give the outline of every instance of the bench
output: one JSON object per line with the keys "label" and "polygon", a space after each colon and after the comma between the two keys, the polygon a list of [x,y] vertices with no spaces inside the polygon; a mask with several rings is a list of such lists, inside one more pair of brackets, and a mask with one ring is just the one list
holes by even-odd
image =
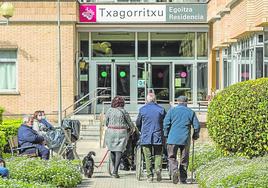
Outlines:
{"label": "bench", "polygon": [[[38,149],[34,146],[23,147],[19,147],[18,142],[18,137],[16,136],[12,136],[14,137],[11,137],[8,141],[11,151],[12,156],[14,156],[16,154],[18,156],[36,157],[38,157]],[[29,149],[31,148],[35,148],[35,153],[27,154],[21,154],[21,150],[25,149]]]}

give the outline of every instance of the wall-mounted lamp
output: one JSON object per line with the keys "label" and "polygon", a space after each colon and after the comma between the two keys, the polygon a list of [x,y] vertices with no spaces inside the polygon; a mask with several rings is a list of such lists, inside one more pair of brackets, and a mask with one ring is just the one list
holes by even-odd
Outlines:
{"label": "wall-mounted lamp", "polygon": [[0,21],[0,24],[4,24],[8,25],[9,21],[9,17],[10,18],[13,16],[14,12],[14,7],[12,3],[8,2],[5,2],[1,4],[0,9],[0,13],[6,20],[4,21]]}
{"label": "wall-mounted lamp", "polygon": [[80,56],[81,56],[80,60],[77,62],[79,62],[79,66],[80,70],[83,70],[88,69],[88,66],[84,58],[84,56],[83,52],[80,52]]}

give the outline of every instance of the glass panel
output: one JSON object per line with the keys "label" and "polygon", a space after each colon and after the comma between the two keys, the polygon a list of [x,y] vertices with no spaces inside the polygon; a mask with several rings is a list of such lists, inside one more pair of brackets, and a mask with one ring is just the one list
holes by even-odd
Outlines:
{"label": "glass panel", "polygon": [[208,42],[208,37],[207,33],[197,33],[197,56],[200,57],[207,57],[208,55],[208,45],[207,40]]}
{"label": "glass panel", "polygon": [[17,50],[0,50],[0,59],[16,59],[17,57]]}
{"label": "glass panel", "polygon": [[124,32],[93,32],[92,35],[92,48],[93,52],[92,57],[123,57],[134,58],[135,56],[135,38],[134,33]]}
{"label": "glass panel", "polygon": [[260,78],[263,77],[263,48],[259,47],[257,48],[256,49],[256,78]]}
{"label": "glass panel", "polygon": [[16,88],[16,63],[14,62],[0,62],[0,90],[15,90]]}
{"label": "glass panel", "polygon": [[264,46],[264,53],[265,59],[268,59],[268,43],[265,43]]}
{"label": "glass panel", "polygon": [[80,46],[80,51],[84,54],[81,54],[85,57],[89,57],[89,40],[88,42],[89,38],[89,33],[79,33],[79,34],[78,38],[79,36]]}
{"label": "glass panel", "polygon": [[138,59],[147,59],[148,55],[148,33],[138,33]]}
{"label": "glass panel", "polygon": [[175,89],[175,98],[179,97],[179,96],[183,95],[187,96],[189,101],[193,100],[192,99],[192,65],[175,65],[175,79],[174,83]]}
{"label": "glass panel", "polygon": [[151,69],[151,79],[152,87],[154,90],[156,97],[157,101],[160,103],[169,103],[169,88],[170,84],[169,73],[169,65],[152,65]]}
{"label": "glass panel", "polygon": [[223,70],[223,74],[224,84],[224,88],[228,86],[228,63],[226,59],[224,59],[223,62],[223,67],[224,65]]}
{"label": "glass panel", "polygon": [[80,41],[80,51],[84,54],[81,54],[85,57],[89,57],[89,41]]}
{"label": "glass panel", "polygon": [[241,64],[241,81],[244,81],[249,80],[249,64]]}
{"label": "glass panel", "polygon": [[137,85],[138,89],[138,104],[140,100],[140,103],[144,103],[145,99],[145,91],[147,75],[146,75],[144,63],[138,63],[138,81]]}
{"label": "glass panel", "polygon": [[268,41],[268,31],[265,31],[264,34],[264,40],[265,42]]}
{"label": "glass panel", "polygon": [[220,67],[218,59],[216,62],[216,89],[219,89],[220,85],[220,74],[219,76],[220,72]]}
{"label": "glass panel", "polygon": [[198,101],[205,101],[209,98],[207,96],[208,86],[207,87],[208,80],[208,67],[207,63],[198,63],[197,70],[197,92]]}
{"label": "glass panel", "polygon": [[264,65],[264,77],[268,77],[268,62],[265,62]]}
{"label": "glass panel", "polygon": [[124,97],[126,101],[129,101],[130,99],[130,66],[128,65],[116,65],[116,80],[117,78],[116,84],[117,82],[116,93],[117,95],[122,96]]}
{"label": "glass panel", "polygon": [[194,57],[194,33],[151,33],[151,56],[154,57]]}
{"label": "glass panel", "polygon": [[88,62],[82,61],[79,62],[80,78],[80,97],[84,96],[84,95],[88,94],[89,90],[89,81],[88,83],[89,79],[89,66]]}
{"label": "glass panel", "polygon": [[100,99],[99,98],[98,103],[100,103],[104,101],[111,101],[111,65],[98,65],[97,68],[98,73],[97,77],[98,79],[97,83],[97,87],[99,88],[97,92],[98,96],[102,96],[104,97]]}

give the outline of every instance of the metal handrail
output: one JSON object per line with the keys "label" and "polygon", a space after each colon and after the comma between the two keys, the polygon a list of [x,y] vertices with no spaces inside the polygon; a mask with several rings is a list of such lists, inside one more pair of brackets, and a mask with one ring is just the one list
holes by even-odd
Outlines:
{"label": "metal handrail", "polygon": [[[73,107],[78,104],[83,100],[88,97],[89,97],[93,94],[94,94],[93,99],[96,98],[96,97],[99,93],[100,92],[108,91],[112,89],[109,87],[98,87],[96,88],[92,91],[91,91],[87,94],[78,100],[76,101],[72,104],[63,110],[65,118],[70,116],[68,115],[66,115],[68,108],[69,110],[72,106]],[[78,112],[85,108],[86,106],[90,104],[91,103],[85,102],[88,103],[87,105],[84,105],[85,103],[82,105],[83,107],[82,109],[78,111]],[[75,110],[73,112],[77,110],[75,108]],[[94,102],[94,100],[91,101]],[[81,106],[79,107],[78,108],[82,107]]]}

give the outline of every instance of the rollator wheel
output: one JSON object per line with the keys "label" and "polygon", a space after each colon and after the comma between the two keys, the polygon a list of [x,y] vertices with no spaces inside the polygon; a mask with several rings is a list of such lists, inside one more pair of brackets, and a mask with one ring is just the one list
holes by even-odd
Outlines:
{"label": "rollator wheel", "polygon": [[143,168],[142,170],[143,167],[142,166],[143,161],[142,163],[142,150],[140,146],[138,146],[136,152],[136,177],[139,182],[141,180],[142,172]]}

